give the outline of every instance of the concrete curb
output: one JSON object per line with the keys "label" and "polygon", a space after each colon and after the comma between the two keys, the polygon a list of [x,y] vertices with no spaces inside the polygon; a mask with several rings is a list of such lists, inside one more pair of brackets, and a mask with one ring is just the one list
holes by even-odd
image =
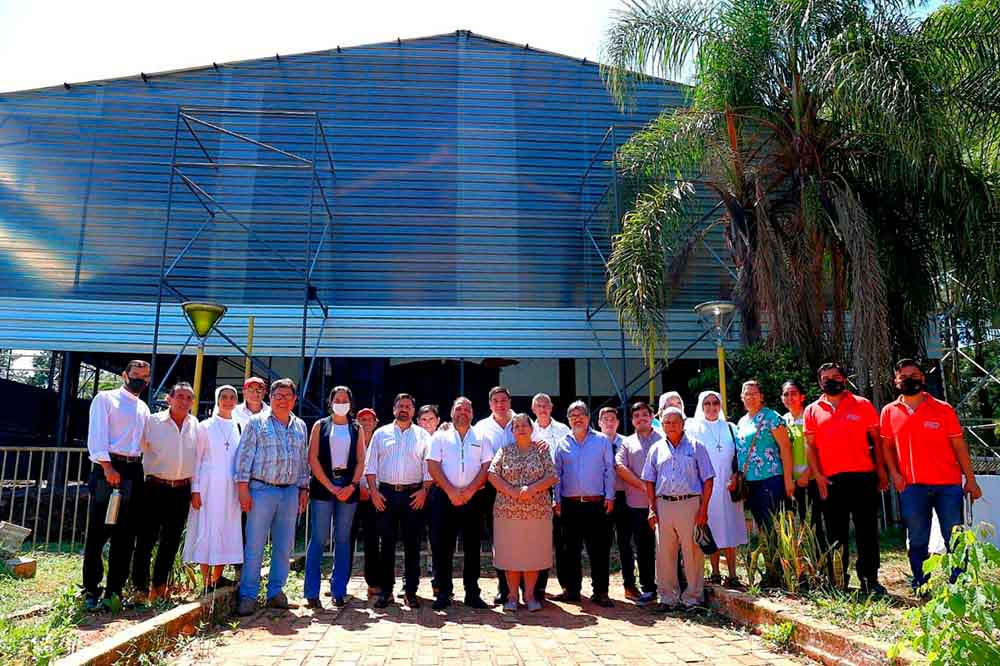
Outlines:
{"label": "concrete curb", "polygon": [[179,635],[194,635],[198,621],[209,621],[223,618],[229,615],[234,608],[237,592],[236,587],[227,587],[203,596],[199,600],[178,606],[145,621],[127,628],[97,643],[88,646],[57,661],[55,666],[110,666],[117,663],[127,663],[138,658],[139,654],[162,646],[164,640]]}
{"label": "concrete curb", "polygon": [[721,614],[759,634],[763,625],[791,622],[794,627],[792,642],[803,654],[828,666],[883,666],[890,663],[899,666],[915,666],[924,659],[914,651],[906,650],[894,660],[889,659],[887,652],[889,646],[867,637],[791,610],[786,606],[737,591],[724,589],[714,585],[705,585],[709,606]]}

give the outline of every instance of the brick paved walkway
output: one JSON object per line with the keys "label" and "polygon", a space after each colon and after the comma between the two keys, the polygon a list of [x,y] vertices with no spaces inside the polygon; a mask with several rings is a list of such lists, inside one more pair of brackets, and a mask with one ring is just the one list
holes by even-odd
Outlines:
{"label": "brick paved walkway", "polygon": [[[548,603],[543,611],[532,614],[523,609],[513,616],[496,610],[472,610],[458,603],[442,613],[430,609],[430,582],[423,580],[418,594],[426,603],[417,611],[396,603],[382,612],[355,598],[344,608],[315,612],[303,607],[288,613],[264,611],[241,621],[238,631],[225,631],[211,641],[199,641],[172,660],[178,666],[238,664],[249,666],[517,666],[652,666],[686,664],[787,666],[809,663],[800,658],[772,652],[760,639],[725,626],[716,616],[689,618],[679,615],[657,615],[649,609],[639,608],[621,598],[621,576],[612,576],[612,596],[617,605],[611,609],[601,608],[585,600],[582,605]],[[288,587],[292,601],[301,601],[301,578],[292,578]],[[483,599],[491,599],[496,589],[495,578],[482,579]],[[362,598],[366,589],[361,578],[352,579],[348,592]],[[456,599],[462,599],[461,581],[456,579]]]}

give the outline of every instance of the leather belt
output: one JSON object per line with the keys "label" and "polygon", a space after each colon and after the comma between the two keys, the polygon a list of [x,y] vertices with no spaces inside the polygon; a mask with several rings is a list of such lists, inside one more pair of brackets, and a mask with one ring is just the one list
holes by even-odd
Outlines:
{"label": "leather belt", "polygon": [[278,484],[265,481],[255,477],[250,478],[251,481],[256,481],[265,485],[280,488],[286,488],[291,486],[294,484]]}
{"label": "leather belt", "polygon": [[136,463],[141,462],[141,455],[137,456],[130,456],[122,454],[114,453],[109,453],[109,457],[113,460],[116,460],[127,463]]}
{"label": "leather belt", "polygon": [[378,485],[380,491],[387,490],[392,490],[396,492],[415,492],[423,487],[423,483],[403,484],[392,484],[381,482]]}
{"label": "leather belt", "polygon": [[192,483],[190,478],[175,480],[170,480],[150,475],[151,476],[146,476],[145,481],[149,483],[171,487],[177,487],[188,486]]}
{"label": "leather belt", "polygon": [[336,468],[332,470],[332,475],[335,477],[340,477],[348,475],[348,468]]}
{"label": "leather belt", "polygon": [[658,497],[663,500],[669,502],[678,501],[682,501],[694,498],[700,497],[700,495],[694,494],[688,494],[686,495],[659,495]]}
{"label": "leather belt", "polygon": [[565,496],[561,499],[568,501],[587,503],[603,502],[606,498],[600,495],[594,495],[590,496]]}

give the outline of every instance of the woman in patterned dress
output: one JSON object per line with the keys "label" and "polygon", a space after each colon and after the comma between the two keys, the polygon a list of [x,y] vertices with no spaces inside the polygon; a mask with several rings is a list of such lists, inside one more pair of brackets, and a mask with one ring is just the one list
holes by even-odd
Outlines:
{"label": "woman in patterned dress", "polygon": [[794,495],[795,483],[792,475],[793,469],[792,446],[784,420],[779,414],[764,405],[764,398],[758,381],[750,380],[743,383],[741,397],[747,412],[739,421],[737,427],[737,469],[744,470],[749,490],[747,503],[758,529],[763,531],[770,527],[773,514],[782,508],[787,498],[791,499]]}
{"label": "woman in patterned dress", "polygon": [[529,611],[539,611],[542,607],[534,592],[539,571],[552,567],[552,505],[549,490],[557,481],[554,465],[548,449],[532,441],[533,425],[530,417],[522,413],[514,416],[512,420],[514,443],[503,447],[495,454],[489,469],[489,479],[498,492],[494,508],[494,566],[506,572],[510,593],[504,607],[508,611],[516,611],[518,607],[518,592],[522,575],[524,579],[524,602]]}

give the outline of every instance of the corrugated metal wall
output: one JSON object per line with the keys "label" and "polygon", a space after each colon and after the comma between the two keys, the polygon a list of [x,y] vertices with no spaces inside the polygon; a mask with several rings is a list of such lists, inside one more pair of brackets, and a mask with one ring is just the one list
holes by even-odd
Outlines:
{"label": "corrugated metal wall", "polygon": [[[595,64],[461,32],[435,37],[244,62],[173,73],[0,95],[0,345],[57,349],[115,349],[150,343],[141,315],[156,298],[177,108],[183,106],[318,112],[337,169],[325,182],[333,194],[333,236],[317,263],[316,278],[322,300],[337,309],[337,335],[320,353],[371,356],[402,343],[416,327],[411,309],[452,313],[414,347],[413,356],[475,355],[490,344],[490,335],[511,340],[509,355],[596,356],[593,336],[565,333],[583,322],[582,308],[602,301],[603,277],[596,256],[587,257],[580,224],[609,183],[606,168],[598,166],[581,188],[581,178],[609,126],[616,123],[618,141],[662,110],[683,103],[680,87],[655,80],[640,86],[633,113],[621,115],[605,91]],[[310,195],[309,177],[275,169],[192,169],[186,170],[255,231],[255,240],[231,223],[215,222],[177,266],[172,279],[190,296],[209,297],[262,314],[301,304],[301,282],[275,254],[301,266]],[[230,118],[204,117],[288,151],[311,157],[314,135],[311,121],[258,115]],[[720,266],[700,251],[694,272],[677,301],[678,345],[697,327],[686,309],[695,302],[718,297],[727,287]],[[206,218],[193,195],[176,188],[168,242],[168,263]],[[266,151],[213,132],[198,130],[207,150],[216,160],[260,162],[272,159]],[[297,331],[278,313],[272,355],[298,354]],[[201,147],[183,131],[178,159],[204,161]],[[100,313],[105,325],[78,326],[80,312]],[[532,328],[508,323],[523,316],[536,321]],[[125,342],[113,331],[136,330]]]}

